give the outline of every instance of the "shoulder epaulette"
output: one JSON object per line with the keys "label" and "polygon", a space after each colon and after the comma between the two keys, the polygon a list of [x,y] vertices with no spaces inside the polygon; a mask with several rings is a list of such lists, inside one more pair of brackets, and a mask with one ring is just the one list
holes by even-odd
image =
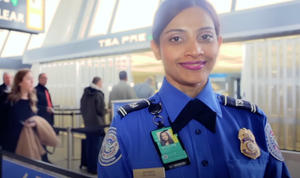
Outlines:
{"label": "shoulder epaulette", "polygon": [[258,107],[256,105],[249,102],[241,99],[237,99],[230,97],[222,95],[220,95],[218,96],[220,101],[223,105],[228,106],[235,107],[248,110],[253,113],[258,113]]}
{"label": "shoulder epaulette", "polygon": [[118,109],[118,113],[121,117],[122,118],[126,116],[127,114],[132,112],[135,111],[145,108],[150,106],[151,102],[147,99],[144,99],[138,102],[132,103],[122,106]]}

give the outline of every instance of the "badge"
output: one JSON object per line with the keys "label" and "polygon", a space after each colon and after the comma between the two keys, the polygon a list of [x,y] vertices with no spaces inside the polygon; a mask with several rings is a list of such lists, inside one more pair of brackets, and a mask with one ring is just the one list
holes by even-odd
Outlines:
{"label": "badge", "polygon": [[103,141],[103,142],[98,158],[100,165],[105,166],[109,166],[117,162],[122,156],[121,152],[119,148],[119,145],[116,133],[116,128],[114,127],[110,127]]}
{"label": "badge", "polygon": [[240,149],[242,153],[246,156],[250,158],[255,159],[259,157],[261,153],[260,154],[260,149],[257,144],[255,140],[255,138],[251,130],[244,128],[243,128],[239,130],[239,132],[238,137],[241,143],[240,145]]}
{"label": "badge", "polygon": [[190,164],[190,162],[187,153],[184,148],[182,143],[177,134],[174,134],[172,128],[170,127],[164,127],[159,129],[151,131],[151,136],[161,160],[163,165],[165,168],[167,170],[182,166],[184,166]]}
{"label": "badge", "polygon": [[136,178],[165,178],[165,171],[164,167],[159,167],[155,168],[151,168],[139,169],[134,169],[133,172],[133,177]]}
{"label": "badge", "polygon": [[267,123],[265,127],[265,131],[267,146],[269,153],[274,157],[280,161],[284,161],[284,159],[280,150],[274,134],[269,123]]}

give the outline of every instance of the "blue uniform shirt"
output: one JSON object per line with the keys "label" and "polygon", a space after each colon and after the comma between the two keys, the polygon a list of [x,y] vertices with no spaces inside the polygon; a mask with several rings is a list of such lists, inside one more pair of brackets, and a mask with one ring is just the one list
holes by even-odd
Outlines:
{"label": "blue uniform shirt", "polygon": [[[253,113],[248,110],[221,104],[217,94],[213,90],[209,80],[206,85],[196,98],[200,100],[216,113],[216,132],[214,133],[204,127],[202,124],[195,120],[191,120],[178,134],[184,146],[191,164],[164,171],[167,178],[197,178],[201,177],[205,178],[222,177],[244,178],[251,177],[290,177],[287,169],[270,127],[265,116],[262,111],[257,111],[260,113]],[[148,107],[130,113],[122,118],[118,114],[113,120],[111,127],[107,133],[100,151],[98,161],[98,176],[106,178],[121,178],[133,177],[133,169],[141,169],[163,167],[161,160],[150,135],[150,132],[158,128],[152,121],[153,115],[148,111]],[[173,122],[184,107],[192,98],[188,96],[174,87],[165,79],[161,88],[151,99],[153,102],[162,104],[162,111],[160,114],[164,119],[165,127],[170,125],[168,118]],[[255,159],[251,159],[243,154],[240,147],[239,132],[242,128],[249,129],[253,134],[261,153],[259,157]]]}

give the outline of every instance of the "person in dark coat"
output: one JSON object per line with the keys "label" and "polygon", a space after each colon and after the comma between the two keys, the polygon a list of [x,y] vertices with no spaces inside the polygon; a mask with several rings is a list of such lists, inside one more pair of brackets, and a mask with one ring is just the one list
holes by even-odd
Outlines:
{"label": "person in dark coat", "polygon": [[[38,77],[38,85],[35,87],[38,101],[37,104],[38,109],[38,113],[37,114],[48,121],[51,126],[53,127],[54,123],[54,113],[53,106],[49,90],[46,87],[47,81],[48,79],[46,74],[44,73],[40,73]],[[48,159],[47,153],[41,156],[43,161],[51,163]],[[45,145],[42,146],[47,150]]]}
{"label": "person in dark coat", "polygon": [[105,117],[106,109],[105,111],[104,93],[101,91],[102,85],[101,77],[94,77],[90,86],[85,88],[80,103],[80,109],[83,117],[85,128],[91,132],[87,133],[86,144],[86,150],[89,150],[85,153],[87,161],[87,171],[96,175],[97,171],[97,156],[99,152],[102,143],[104,132],[103,128],[101,126],[105,125]]}
{"label": "person in dark coat", "polygon": [[4,72],[3,75],[3,83],[4,84],[0,85],[0,146],[2,146],[5,135],[4,136],[4,131],[6,126],[5,121],[4,112],[6,112],[5,107],[6,106],[4,106],[8,96],[11,90],[11,82],[12,78],[10,74],[6,72]]}
{"label": "person in dark coat", "polygon": [[7,98],[7,97],[11,90],[11,82],[12,78],[10,74],[6,72],[4,72],[3,75],[3,84],[0,85],[0,105],[2,105],[5,101]]}
{"label": "person in dark coat", "polygon": [[10,74],[6,72],[4,72],[3,75],[3,84],[0,85],[0,96],[3,92],[10,91],[11,87],[11,80],[12,78]]}
{"label": "person in dark coat", "polygon": [[44,73],[40,73],[38,79],[39,83],[38,84],[35,88],[36,90],[38,101],[37,105],[38,109],[38,115],[42,117],[48,121],[51,126],[55,125],[54,124],[54,115],[52,102],[49,90],[46,87],[47,81],[48,79],[46,74]]}
{"label": "person in dark coat", "polygon": [[80,108],[83,118],[85,127],[90,127],[101,126],[105,124],[104,121],[105,109],[104,94],[101,90],[102,84],[101,78],[99,77],[94,77],[92,82],[90,86],[85,88],[81,99],[81,103]]}

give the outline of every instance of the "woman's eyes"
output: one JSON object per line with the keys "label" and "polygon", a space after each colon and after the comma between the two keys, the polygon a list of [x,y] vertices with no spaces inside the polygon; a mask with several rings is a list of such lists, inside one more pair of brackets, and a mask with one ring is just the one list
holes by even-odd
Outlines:
{"label": "woman's eyes", "polygon": [[[198,41],[202,43],[205,42],[211,42],[215,40],[215,35],[210,33],[201,33],[203,34],[199,34],[197,38]],[[181,43],[188,39],[189,38],[187,38],[183,36],[178,35],[174,35],[174,36],[169,37],[169,41],[172,43]]]}
{"label": "woman's eyes", "polygon": [[175,43],[183,41],[182,40],[182,38],[178,36],[174,36],[170,38],[169,41],[171,42],[175,42]]}
{"label": "woman's eyes", "polygon": [[199,35],[198,40],[201,41],[210,42],[214,40],[215,39],[213,34],[205,33],[207,34],[203,34]]}

